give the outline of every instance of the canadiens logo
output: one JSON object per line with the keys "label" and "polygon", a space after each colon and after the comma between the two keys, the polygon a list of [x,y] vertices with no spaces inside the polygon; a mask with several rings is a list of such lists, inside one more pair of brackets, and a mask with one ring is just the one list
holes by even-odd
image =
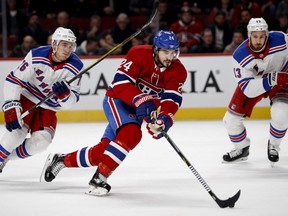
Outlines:
{"label": "canadiens logo", "polygon": [[136,83],[137,87],[144,93],[146,93],[152,95],[157,94],[157,95],[163,91],[163,89],[153,85],[145,80],[141,79],[138,79]]}

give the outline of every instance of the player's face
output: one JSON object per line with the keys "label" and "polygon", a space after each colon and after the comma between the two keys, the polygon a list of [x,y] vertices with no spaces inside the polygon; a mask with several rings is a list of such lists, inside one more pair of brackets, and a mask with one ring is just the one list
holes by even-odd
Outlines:
{"label": "player's face", "polygon": [[56,58],[52,60],[55,60],[58,62],[61,62],[67,60],[73,51],[74,49],[74,44],[71,42],[63,41],[59,41],[61,42],[57,45],[59,46],[53,45],[53,48],[55,53],[54,56]]}
{"label": "player's face", "polygon": [[165,67],[169,67],[171,65],[172,61],[176,55],[176,50],[170,50],[160,49],[158,52],[158,58],[160,63]]}
{"label": "player's face", "polygon": [[266,32],[264,31],[254,31],[256,32],[252,32],[250,38],[250,45],[251,47],[254,51],[258,51],[262,49],[265,44],[266,40]]}

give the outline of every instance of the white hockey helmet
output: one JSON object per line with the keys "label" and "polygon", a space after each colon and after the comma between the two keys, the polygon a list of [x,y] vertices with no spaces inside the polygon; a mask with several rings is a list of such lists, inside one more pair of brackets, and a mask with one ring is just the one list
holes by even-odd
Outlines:
{"label": "white hockey helmet", "polygon": [[68,29],[69,28],[58,27],[54,32],[52,36],[52,43],[53,45],[55,41],[56,45],[57,45],[61,42],[59,41],[64,41],[71,42],[73,45],[73,53],[76,49],[76,38],[72,30]]}
{"label": "white hockey helmet", "polygon": [[266,22],[263,18],[251,18],[247,26],[248,38],[250,38],[251,34],[251,32],[258,31],[265,31],[267,36],[268,36],[268,26]]}

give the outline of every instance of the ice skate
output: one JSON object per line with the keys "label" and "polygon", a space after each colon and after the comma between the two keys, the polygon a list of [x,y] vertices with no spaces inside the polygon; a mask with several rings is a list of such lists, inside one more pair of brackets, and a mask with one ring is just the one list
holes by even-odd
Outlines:
{"label": "ice skate", "polygon": [[62,154],[49,154],[47,158],[46,162],[44,166],[41,174],[40,181],[44,181],[49,182],[53,181],[61,170],[64,168],[65,168],[64,159],[64,155]]}
{"label": "ice skate", "polygon": [[248,146],[242,149],[233,149],[232,151],[228,152],[227,153],[223,155],[223,162],[229,162],[244,161],[248,159],[249,154],[249,150],[250,146]]}
{"label": "ice skate", "polygon": [[269,140],[268,142],[267,151],[268,158],[271,163],[271,166],[274,167],[274,164],[279,161],[279,147],[271,144]]}
{"label": "ice skate", "polygon": [[8,161],[7,159],[2,162],[0,162],[0,172],[1,174],[3,170]]}
{"label": "ice skate", "polygon": [[107,195],[111,188],[111,187],[107,182],[107,178],[98,172],[98,169],[95,174],[93,176],[89,183],[89,188],[86,194],[96,196],[103,196]]}

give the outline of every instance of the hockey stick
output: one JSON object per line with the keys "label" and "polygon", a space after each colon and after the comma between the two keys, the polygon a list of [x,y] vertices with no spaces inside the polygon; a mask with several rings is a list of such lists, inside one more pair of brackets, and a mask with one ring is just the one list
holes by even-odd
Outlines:
{"label": "hockey stick", "polygon": [[[137,36],[147,28],[153,21],[155,17],[158,12],[158,4],[159,4],[158,0],[155,0],[153,8],[154,8],[154,12],[150,19],[149,20],[143,27],[120,43],[103,55],[92,64],[88,67],[84,69],[78,74],[72,78],[72,79],[67,82],[69,84],[71,83],[88,71],[96,65],[98,64],[117,49],[122,47],[127,43]],[[54,95],[53,91],[46,96],[46,97],[29,109],[24,112],[21,116],[22,120],[25,117],[37,108],[43,103],[53,96]]]}
{"label": "hockey stick", "polygon": [[210,195],[216,202],[219,206],[219,207],[224,208],[228,207],[233,208],[238,199],[239,199],[241,190],[238,191],[234,196],[224,200],[219,199],[213,192],[206,182],[205,181],[184,155],[176,145],[172,139],[170,137],[165,131],[162,131],[163,136],[164,136],[178,154],[181,158],[187,165],[198,180],[204,187],[206,190]]}

